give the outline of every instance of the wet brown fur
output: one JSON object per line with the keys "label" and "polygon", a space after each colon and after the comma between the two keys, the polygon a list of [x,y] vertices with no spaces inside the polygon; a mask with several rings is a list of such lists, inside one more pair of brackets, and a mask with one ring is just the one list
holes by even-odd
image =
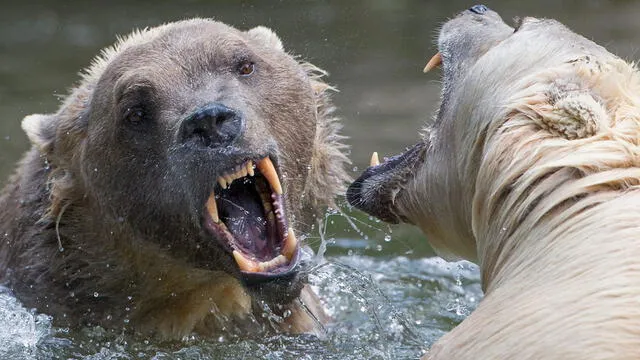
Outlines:
{"label": "wet brown fur", "polygon": [[[180,338],[194,331],[207,335],[236,331],[245,333],[248,328],[298,332],[318,332],[326,318],[319,300],[302,278],[297,288],[300,294],[282,304],[264,289],[250,289],[240,281],[237,267],[227,254],[209,248],[200,256],[192,238],[200,236],[193,227],[188,190],[165,191],[180,188],[171,164],[152,162],[170,146],[166,134],[175,124],[164,123],[157,139],[158,153],[148,154],[148,159],[126,150],[120,143],[108,142],[120,138],[111,113],[96,114],[97,109],[112,109],[113,90],[126,76],[150,76],[157,90],[171,95],[172,116],[178,118],[212,94],[231,92],[229,102],[247,112],[247,128],[242,145],[256,152],[275,147],[287,197],[287,214],[297,233],[307,232],[315,214],[332,203],[348,179],[344,166],[348,161],[329,95],[331,88],[320,79],[325,73],[309,63],[299,62],[283,50],[279,38],[268,29],[259,27],[245,33],[211,20],[193,19],[133,33],[102,53],[83,74],[80,83],[69,93],[56,114],[27,116],[22,125],[33,144],[0,196],[0,279],[27,306],[54,316],[56,323],[72,326],[98,324],[110,328],[126,328],[167,338]],[[247,94],[234,78],[218,86],[228,76],[220,68],[233,59],[226,46],[258,56],[266,74],[251,86]],[[277,315],[293,312],[281,321],[265,321],[260,315],[266,305]],[[143,215],[136,219],[136,204],[149,204]],[[211,44],[193,34],[211,34]],[[224,158],[211,166],[223,168]],[[157,179],[169,175],[168,184]],[[163,65],[157,68],[143,69],[158,63]],[[207,67],[213,61],[213,76]],[[140,61],[140,73],[133,71]],[[165,47],[169,60],[162,58]]]}

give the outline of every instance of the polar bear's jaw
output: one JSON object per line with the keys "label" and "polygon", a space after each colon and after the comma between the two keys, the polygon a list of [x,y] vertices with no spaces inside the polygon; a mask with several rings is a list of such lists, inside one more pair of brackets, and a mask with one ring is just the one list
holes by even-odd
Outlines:
{"label": "polar bear's jaw", "polygon": [[442,99],[441,110],[447,107],[449,98],[479,58],[502,41],[510,36],[515,29],[504,23],[500,16],[495,11],[489,10],[480,14],[470,9],[463,12],[443,25],[438,38],[438,50],[441,57],[443,86],[442,91]]}
{"label": "polar bear's jaw", "polygon": [[423,163],[428,144],[424,142],[420,142],[409,149],[403,154],[384,159],[383,163],[369,167],[360,177],[353,182],[347,191],[346,196],[350,204],[389,223],[395,223],[404,222],[411,223],[410,219],[397,212],[395,204],[395,198],[402,190],[408,181],[412,179],[418,168]]}
{"label": "polar bear's jaw", "polygon": [[[442,28],[438,42],[439,52],[431,67],[442,63],[443,73],[442,103],[436,122],[447,116],[450,103],[449,99],[459,83],[480,56],[513,33],[513,28],[505,24],[497,13],[487,9],[483,13],[475,12],[472,8],[446,23]],[[426,135],[424,140],[410,148],[403,154],[386,159],[382,164],[368,168],[350,187],[347,193],[348,201],[356,207],[385,221],[393,223],[406,222],[418,225],[409,214],[405,214],[397,208],[396,197],[404,193],[407,183],[413,180],[416,176],[418,166],[422,164],[425,158],[425,153],[431,145],[431,139]]]}

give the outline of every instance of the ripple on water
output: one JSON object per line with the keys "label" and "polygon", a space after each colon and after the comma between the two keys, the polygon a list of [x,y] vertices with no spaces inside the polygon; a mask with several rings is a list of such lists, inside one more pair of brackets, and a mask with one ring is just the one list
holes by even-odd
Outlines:
{"label": "ripple on water", "polygon": [[309,279],[322,297],[328,311],[335,320],[328,328],[328,339],[320,340],[312,336],[270,336],[260,341],[218,338],[214,340],[190,339],[185,342],[169,344],[157,344],[144,339],[130,338],[95,328],[72,332],[52,326],[50,317],[25,309],[7,290],[0,291],[0,359],[74,359],[97,360],[126,359],[312,359],[410,359],[419,357],[423,350],[458,323],[475,308],[481,297],[480,283],[477,267],[467,262],[448,263],[438,258],[410,259],[403,257],[387,258],[358,256],[330,257],[327,262],[310,271]]}

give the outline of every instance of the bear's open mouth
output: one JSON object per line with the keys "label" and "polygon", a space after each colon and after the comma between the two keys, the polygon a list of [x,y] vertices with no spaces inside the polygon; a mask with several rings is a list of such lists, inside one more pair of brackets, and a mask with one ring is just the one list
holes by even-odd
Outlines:
{"label": "bear's open mouth", "polygon": [[284,195],[276,167],[268,156],[254,162],[249,160],[218,177],[217,182],[206,203],[204,224],[206,229],[215,236],[232,255],[242,273],[251,278],[281,276],[294,272],[299,259],[300,248],[292,228],[288,227],[288,223],[285,213]]}

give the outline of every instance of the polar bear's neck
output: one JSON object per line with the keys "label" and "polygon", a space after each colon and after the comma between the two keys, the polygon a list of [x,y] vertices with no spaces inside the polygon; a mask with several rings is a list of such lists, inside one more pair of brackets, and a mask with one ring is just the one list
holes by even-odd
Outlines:
{"label": "polar bear's neck", "polygon": [[[593,261],[604,252],[620,251],[626,245],[632,244],[635,252],[640,246],[640,205],[640,169],[637,156],[632,155],[637,146],[609,133],[580,141],[579,146],[566,141],[557,141],[542,133],[532,125],[525,125],[501,136],[499,143],[503,145],[499,152],[488,149],[486,164],[480,169],[479,178],[486,181],[476,183],[473,218],[473,230],[478,250],[478,260],[482,270],[483,284],[487,293],[504,282],[521,276],[536,277],[539,272],[578,269],[587,270],[592,266],[574,267],[577,262]],[[525,145],[535,143],[535,147]],[[634,234],[630,241],[629,234]]]}
{"label": "polar bear's neck", "polygon": [[[478,250],[478,261],[482,269],[484,287],[489,290],[501,282],[502,277],[526,269],[525,263],[535,269],[531,262],[559,255],[559,249],[565,244],[576,247],[574,256],[581,256],[578,248],[589,242],[598,243],[617,231],[624,232],[629,228],[611,228],[608,235],[601,230],[620,223],[620,216],[609,204],[614,202],[631,213],[624,216],[638,217],[630,226],[640,222],[640,213],[633,211],[635,204],[620,199],[637,199],[635,192],[640,184],[640,109],[640,77],[635,69],[617,58],[603,63],[579,61],[566,63],[556,68],[545,69],[521,80],[502,108],[503,112],[492,117],[503,121],[490,121],[479,165],[473,202],[472,227]],[[564,132],[564,127],[573,126],[576,120],[582,120],[588,131]],[[584,108],[589,111],[571,113]]]}

